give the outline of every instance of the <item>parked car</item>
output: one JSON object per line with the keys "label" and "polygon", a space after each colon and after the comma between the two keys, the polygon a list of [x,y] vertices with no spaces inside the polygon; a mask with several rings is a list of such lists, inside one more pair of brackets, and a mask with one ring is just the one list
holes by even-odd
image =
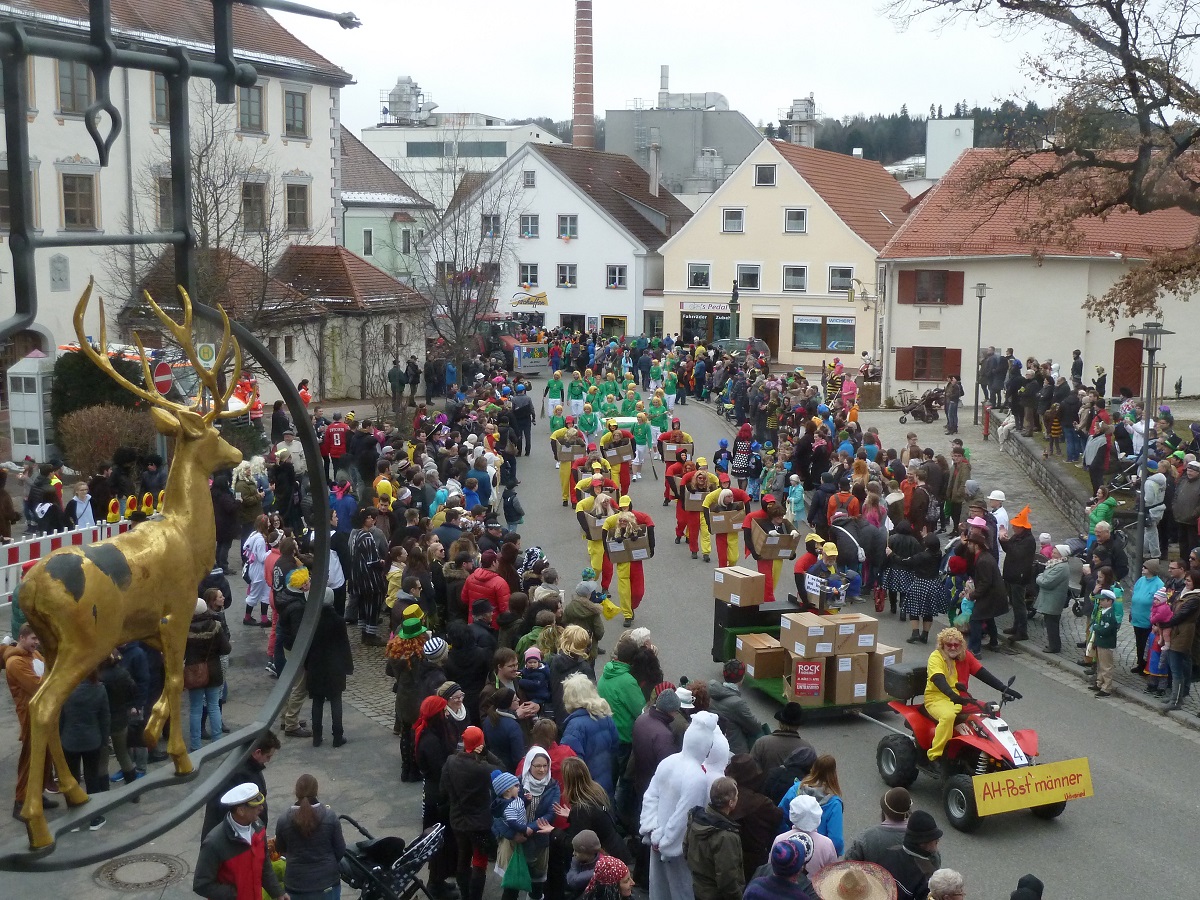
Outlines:
{"label": "parked car", "polygon": [[769,346],[764,340],[755,337],[748,339],[737,339],[731,338],[719,339],[713,342],[713,346],[722,352],[730,355],[736,360],[743,358],[748,351],[755,356],[763,355],[770,359],[771,353]]}

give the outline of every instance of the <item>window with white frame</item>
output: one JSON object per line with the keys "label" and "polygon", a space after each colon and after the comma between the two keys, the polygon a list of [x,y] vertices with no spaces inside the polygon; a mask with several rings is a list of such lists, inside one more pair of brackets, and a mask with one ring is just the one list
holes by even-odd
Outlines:
{"label": "window with white frame", "polygon": [[[11,195],[9,183],[9,175],[4,161],[0,159],[0,232],[6,231],[11,228]],[[36,163],[31,164],[30,175],[32,180],[33,196],[33,225],[35,229],[40,229],[41,225],[40,217],[39,188],[38,169]],[[0,270],[0,275],[4,274]]]}
{"label": "window with white frame", "polygon": [[412,247],[411,231],[408,228],[401,231],[401,253],[407,255],[411,253]]}
{"label": "window with white frame", "polygon": [[58,111],[62,113],[75,114],[82,114],[91,103],[92,86],[89,66],[82,62],[59,60],[57,64],[58,78]]}
{"label": "window with white frame", "polygon": [[785,210],[785,233],[807,233],[807,208],[789,208]]}
{"label": "window with white frame", "polygon": [[501,237],[501,217],[497,214],[483,214],[481,217],[481,236],[486,239]]}
{"label": "window with white frame", "polygon": [[725,233],[742,233],[744,230],[744,224],[745,210],[740,208],[722,209],[722,231]]}
{"label": "window with white frame", "polygon": [[303,138],[308,137],[308,104],[309,96],[307,91],[293,90],[284,90],[284,133],[286,137],[292,137]]}
{"label": "window with white frame", "polygon": [[92,230],[97,228],[96,176],[89,174],[74,174],[62,173],[61,180],[63,226],[65,230]]}
{"label": "window with white frame", "polygon": [[524,170],[522,174],[524,188],[536,188],[536,170]]}
{"label": "window with white frame", "polygon": [[456,264],[452,261],[438,261],[436,264],[436,277],[439,282],[446,282],[456,274]]}
{"label": "window with white frame", "polygon": [[239,130],[260,133],[264,131],[264,101],[265,89],[263,85],[255,85],[248,87],[239,87],[238,100]]}
{"label": "window with white frame", "polygon": [[294,337],[289,335],[284,337],[284,362],[295,362],[294,349]]}
{"label": "window with white frame", "polygon": [[854,268],[850,267],[831,266],[829,269],[829,293],[839,292],[843,293],[853,289]]}
{"label": "window with white frame", "polygon": [[287,226],[289,231],[307,231],[311,225],[309,196],[310,192],[308,184],[289,183],[285,185]]}
{"label": "window with white frame", "polygon": [[784,291],[803,292],[807,291],[807,266],[783,266],[783,277],[782,286]]}
{"label": "window with white frame", "polygon": [[578,238],[578,215],[558,215],[558,234],[559,238],[575,239]]}
{"label": "window with white frame", "polygon": [[623,289],[627,287],[627,266],[623,265],[607,265],[607,287],[611,289]]}
{"label": "window with white frame", "polygon": [[757,164],[755,167],[755,186],[776,186],[776,166],[773,164]]}
{"label": "window with white frame", "polygon": [[756,291],[760,289],[761,277],[761,266],[753,264],[739,264],[737,267],[737,283],[740,290],[745,290]]}
{"label": "window with white frame", "polygon": [[707,263],[688,263],[688,288],[697,290],[702,289],[706,290],[710,288],[710,274],[711,266]]}
{"label": "window with white frame", "polygon": [[373,238],[373,229],[363,229],[362,234],[363,256],[370,257],[374,255]]}
{"label": "window with white frame", "polygon": [[557,264],[557,278],[556,283],[559,288],[574,288],[577,284],[577,264]]}
{"label": "window with white frame", "polygon": [[519,276],[520,282],[523,286],[536,287],[539,283],[538,279],[539,277],[538,264],[521,263],[519,266]]}
{"label": "window with white frame", "polygon": [[522,215],[520,219],[521,237],[529,239],[535,239],[539,237],[540,219],[538,215],[534,214]]}
{"label": "window with white frame", "polygon": [[248,231],[264,231],[266,226],[267,188],[266,182],[256,181],[243,181],[241,191],[242,217],[242,225]]}
{"label": "window with white frame", "polygon": [[169,125],[169,115],[170,111],[169,100],[169,94],[166,77],[160,73],[154,73],[153,79],[154,101],[154,123],[162,125]]}

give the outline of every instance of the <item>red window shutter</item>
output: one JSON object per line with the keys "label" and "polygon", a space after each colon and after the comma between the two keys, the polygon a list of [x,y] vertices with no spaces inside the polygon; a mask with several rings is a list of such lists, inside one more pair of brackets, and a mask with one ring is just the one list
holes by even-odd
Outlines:
{"label": "red window shutter", "polygon": [[943,352],[943,377],[956,376],[961,380],[961,369],[962,349],[956,349],[946,348]]}
{"label": "red window shutter", "polygon": [[946,279],[947,290],[946,299],[947,305],[962,305],[964,301],[964,290],[965,272],[961,271],[948,271]]}
{"label": "red window shutter", "polygon": [[[916,301],[916,285],[917,273],[914,271],[902,271],[898,273],[898,293],[897,302],[900,304],[914,304]],[[959,283],[961,296],[961,278]]]}
{"label": "red window shutter", "polygon": [[905,381],[911,381],[914,377],[914,350],[910,347],[898,347],[895,353],[895,376],[896,380]]}

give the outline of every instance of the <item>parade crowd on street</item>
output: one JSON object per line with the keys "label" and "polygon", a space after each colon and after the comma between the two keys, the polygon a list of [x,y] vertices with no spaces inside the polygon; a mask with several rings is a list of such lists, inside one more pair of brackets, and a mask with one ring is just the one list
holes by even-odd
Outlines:
{"label": "parade crowd on street", "polygon": [[[316,529],[327,529],[332,546],[317,632],[278,724],[283,736],[348,753],[341,698],[353,669],[352,641],[382,647],[394,692],[400,781],[422,784],[422,829],[445,829],[426,876],[434,897],[482,900],[489,879],[498,880],[503,898],[626,897],[638,886],[656,900],[760,898],[960,898],[973,896],[970,878],[942,864],[937,821],[901,787],[880,796],[880,823],[860,835],[843,834],[838,762],[800,735],[801,707],[789,702],[764,725],[741,694],[746,665],[730,659],[712,679],[697,670],[669,680],[659,661],[657,636],[636,624],[639,606],[673,599],[646,596],[643,562],[671,551],[678,566],[747,564],[766,576],[768,599],[815,573],[856,601],[911,622],[910,642],[940,666],[946,633],[930,635],[935,617],[950,620],[961,660],[1001,646],[997,618],[1012,610],[1008,640],[1026,641],[1029,616],[1045,617],[1048,653],[1079,651],[1101,699],[1110,696],[1117,631],[1133,628],[1148,689],[1175,706],[1190,692],[1195,625],[1200,609],[1200,462],[1163,416],[1151,441],[1156,465],[1155,545],[1140,574],[1129,570],[1135,555],[1112,523],[1115,503],[1099,489],[1084,536],[1038,534],[1031,509],[1009,510],[1004,494],[972,478],[971,454],[950,415],[944,447],[858,426],[858,383],[837,359],[810,380],[800,370],[774,373],[765,358],[724,354],[678,337],[614,339],[547,332],[552,375],[536,386],[484,360],[393,364],[391,414],[380,420],[310,408],[326,477],[314,485],[294,426],[280,403],[263,420],[269,451],[213,476],[214,568],[199,587],[187,648],[190,750],[222,732],[231,629],[262,629],[268,658],[264,680],[283,672],[313,588],[309,574]],[[208,805],[193,889],[205,898],[338,897],[344,840],[334,811],[320,802],[315,777],[301,776],[281,815],[268,820],[264,770],[281,741],[272,731]],[[92,793],[136,778],[166,754],[138,747],[145,714],[163,689],[162,655],[137,642],[124,646],[77,688],[63,710],[63,748]],[[167,475],[163,460],[130,455],[65,491],[57,464],[28,467],[24,516],[33,531],[121,516],[148,517]],[[1007,373],[996,399],[1025,406],[1024,422],[1037,426],[1043,387],[1067,432],[1067,452],[1116,454],[1113,422],[1096,397],[1067,388],[1048,365],[1036,394],[1009,390]],[[4,661],[21,728],[14,817],[25,799],[29,701],[45,669],[35,632],[21,622],[18,591]],[[526,516],[518,492],[527,466],[558,469],[562,516]],[[679,417],[688,403],[709,403],[731,420],[733,437],[699,448]],[[792,560],[759,559],[751,539],[754,525],[764,530],[808,532]],[[633,506],[629,485],[658,463],[664,467],[662,513]],[[554,529],[578,527],[581,545],[571,558],[550,560],[537,543]],[[1090,619],[1086,646],[1062,648],[1057,623],[1064,614]],[[713,533],[713,515],[739,509],[746,514],[741,531]],[[1014,900],[1041,898],[1042,882],[1028,874],[1012,892]],[[330,521],[313,521],[313,492],[329,491]],[[229,582],[239,577],[247,588],[239,609]],[[952,379],[945,394],[956,407],[961,390]],[[1082,582],[1071,602],[1072,564]],[[1166,563],[1172,540],[1181,556]]]}

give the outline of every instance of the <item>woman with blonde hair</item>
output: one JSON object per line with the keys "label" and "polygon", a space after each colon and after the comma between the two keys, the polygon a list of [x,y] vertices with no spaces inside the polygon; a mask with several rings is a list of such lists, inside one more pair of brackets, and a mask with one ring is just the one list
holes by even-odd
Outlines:
{"label": "woman with blonde hair", "polygon": [[318,802],[318,780],[310,774],[302,774],[295,783],[296,803],[283,812],[276,827],[275,845],[278,852],[288,859],[283,881],[285,889],[291,897],[300,898],[320,897],[324,900],[338,900],[340,893],[339,863],[346,847],[337,814],[329,806]]}
{"label": "woman with blonde hair", "polygon": [[559,636],[558,652],[551,656],[547,664],[552,694],[551,705],[554,712],[554,719],[560,730],[564,727],[568,712],[564,706],[564,685],[567,678],[579,673],[595,683],[593,646],[589,633],[580,625],[566,625]]}
{"label": "woman with blonde hair", "polygon": [[562,688],[562,707],[567,713],[560,743],[570,747],[586,764],[594,779],[611,798],[614,793],[617,774],[615,770],[619,739],[611,709],[607,701],[600,697],[594,684],[584,674],[574,674],[566,679]]}

